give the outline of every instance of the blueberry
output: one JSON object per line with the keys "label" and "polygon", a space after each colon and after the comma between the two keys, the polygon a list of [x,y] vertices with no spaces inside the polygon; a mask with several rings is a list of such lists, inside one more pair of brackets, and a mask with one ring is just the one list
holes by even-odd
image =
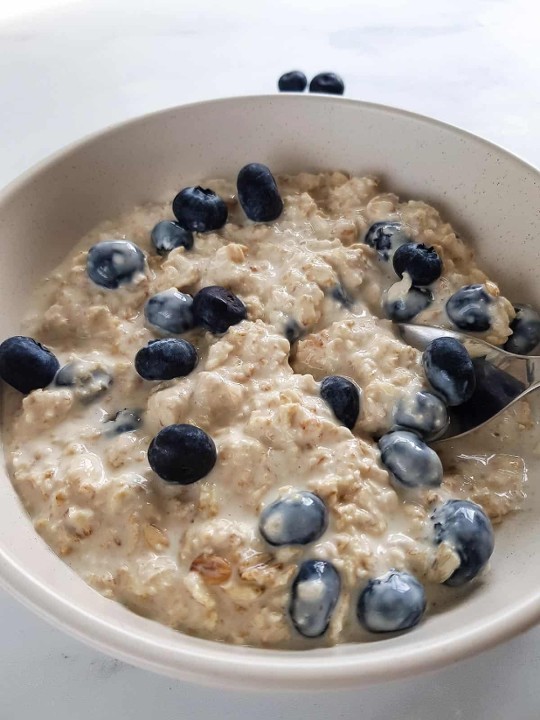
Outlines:
{"label": "blueberry", "polygon": [[179,192],[174,199],[172,205],[173,212],[181,227],[189,231],[202,233],[216,230],[224,226],[227,220],[228,214],[227,206],[223,199],[210,189],[206,189],[198,186],[186,188]]}
{"label": "blueberry", "polygon": [[428,439],[439,436],[447,427],[449,420],[446,407],[440,398],[426,391],[421,390],[409,397],[405,396],[400,399],[395,409],[393,419],[396,429],[404,429],[413,431]]}
{"label": "blueberry", "polygon": [[108,390],[112,383],[112,378],[109,372],[101,367],[96,367],[94,363],[75,360],[63,366],[58,372],[55,377],[55,385],[62,387],[71,387],[76,397],[84,403],[89,403],[99,398]]}
{"label": "blueberry", "polygon": [[189,295],[176,290],[169,290],[157,294],[149,298],[144,307],[144,312],[147,322],[152,326],[162,332],[170,334],[180,334],[186,332],[194,327],[195,323],[193,309],[193,298]]}
{"label": "blueberry", "polygon": [[328,523],[328,515],[326,506],[322,500],[311,492],[300,491],[274,502],[265,508],[261,514],[259,522],[259,528],[262,536],[270,544],[275,546],[288,545],[304,545],[319,539],[326,530]]}
{"label": "blueberry", "polygon": [[378,578],[370,580],[359,596],[357,607],[357,619],[366,630],[375,633],[395,632],[410,629],[419,623],[426,609],[426,601],[424,587],[415,577],[408,573],[395,570],[391,570],[384,575]]}
{"label": "blueberry", "polygon": [[398,486],[409,488],[422,487],[439,487],[442,481],[443,471],[441,462],[435,451],[428,447],[414,432],[396,430],[381,437],[378,443],[381,454],[381,461],[387,469]]}
{"label": "blueberry", "polygon": [[289,609],[289,615],[296,630],[304,637],[313,638],[323,635],[326,631],[339,598],[341,584],[340,577],[335,567],[329,561],[310,559],[302,563],[292,585]]}
{"label": "blueberry", "polygon": [[255,222],[269,222],[278,218],[283,210],[283,203],[275,179],[267,166],[259,163],[250,163],[241,169],[237,178],[238,199],[247,217]]}
{"label": "blueberry", "polygon": [[137,409],[124,409],[119,411],[109,420],[104,423],[105,428],[104,431],[105,435],[112,437],[113,436],[133,431],[140,427],[142,423],[142,411]]}
{"label": "blueberry", "polygon": [[143,378],[151,381],[155,380],[159,381],[168,380],[188,375],[195,367],[198,361],[197,351],[193,345],[185,340],[173,338],[166,338],[151,341],[137,352],[135,359],[135,368],[138,374]]}
{"label": "blueberry", "polygon": [[383,221],[372,224],[365,235],[364,242],[370,247],[377,250],[380,259],[387,262],[399,246],[410,241],[403,227],[400,223]]}
{"label": "blueberry", "polygon": [[144,255],[140,248],[128,240],[112,240],[98,243],[90,248],[87,255],[86,271],[89,277],[95,284],[108,289],[116,289],[122,285],[132,282],[136,275],[143,272],[145,263]]}
{"label": "blueberry", "polygon": [[194,242],[193,233],[180,226],[177,222],[164,220],[157,223],[154,227],[151,233],[151,238],[152,244],[159,255],[166,255],[172,250],[178,247],[183,247],[187,250],[192,249]]}
{"label": "blueberry", "polygon": [[337,419],[348,428],[352,430],[358,418],[360,410],[360,392],[358,386],[350,380],[341,376],[327,376],[322,381],[320,387],[320,394],[323,400],[329,405]]}
{"label": "blueberry", "polygon": [[433,388],[443,399],[448,406],[457,406],[469,399],[473,394],[476,382],[473,363],[465,347],[456,339],[449,337],[442,337],[434,340],[428,345],[423,354],[423,364],[426,377]]}
{"label": "blueberry", "polygon": [[247,317],[246,307],[240,299],[230,291],[220,286],[209,286],[200,290],[193,299],[193,313],[196,323],[213,333],[218,334],[225,333],[230,326],[238,324]]}
{"label": "blueberry", "polygon": [[278,81],[278,89],[282,92],[303,92],[307,86],[307,80],[306,75],[302,72],[297,70],[293,70],[282,75]]}
{"label": "blueberry", "polygon": [[23,336],[14,336],[3,341],[0,345],[0,377],[7,383],[22,393],[27,394],[33,390],[46,387],[52,382],[59,367],[59,362],[53,353],[47,348],[31,338]]}
{"label": "blueberry", "polygon": [[163,428],[151,442],[148,452],[148,458],[151,468],[161,478],[169,483],[187,485],[194,483],[207,475],[215,465],[217,457],[217,453],[214,441],[201,429],[191,424],[173,424]]}
{"label": "blueberry", "polygon": [[460,586],[475,578],[486,565],[494,549],[494,534],[490,520],[480,506],[468,500],[449,500],[431,516],[434,523],[435,543],[447,542],[459,556],[460,565],[445,583],[450,586]]}
{"label": "blueberry", "polygon": [[309,92],[314,93],[319,93],[339,95],[343,95],[345,87],[342,78],[336,74],[331,72],[323,72],[314,76],[309,85]]}
{"label": "blueberry", "polygon": [[475,376],[475,389],[470,399],[454,409],[452,419],[456,426],[456,431],[464,432],[484,422],[495,415],[525,390],[525,384],[503,370],[494,366],[484,358],[476,358],[472,360]]}
{"label": "blueberry", "polygon": [[425,309],[433,302],[433,295],[429,289],[425,288],[421,288],[411,287],[405,296],[390,300],[386,298],[383,305],[384,312],[389,319],[395,322],[408,322]]}
{"label": "blueberry", "polygon": [[530,306],[521,304],[517,304],[514,308],[516,312],[516,316],[510,324],[512,334],[507,340],[503,348],[512,353],[524,355],[531,353],[540,342],[540,314]]}
{"label": "blueberry", "polygon": [[289,318],[286,322],[284,328],[284,333],[286,338],[291,345],[299,340],[302,335],[302,328],[298,322],[293,318]]}
{"label": "blueberry", "polygon": [[344,287],[341,283],[337,283],[332,289],[331,294],[332,298],[344,307],[350,307],[352,303],[351,298]]}
{"label": "blueberry", "polygon": [[492,303],[493,299],[487,292],[483,284],[473,284],[461,288],[449,298],[446,304],[446,311],[448,316],[457,328],[467,331],[478,332],[483,332],[489,330],[491,326],[491,320],[489,311],[489,307]]}
{"label": "blueberry", "polygon": [[442,263],[436,251],[432,247],[428,247],[423,244],[408,242],[398,247],[393,257],[393,267],[398,276],[402,279],[404,272],[407,272],[411,279],[414,286],[428,286],[440,277],[442,270]]}

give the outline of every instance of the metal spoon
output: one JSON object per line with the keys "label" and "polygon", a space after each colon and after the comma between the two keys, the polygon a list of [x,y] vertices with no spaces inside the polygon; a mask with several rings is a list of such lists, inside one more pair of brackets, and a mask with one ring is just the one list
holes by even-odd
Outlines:
{"label": "metal spoon", "polygon": [[524,356],[513,354],[472,336],[452,330],[427,326],[404,324],[396,324],[397,332],[406,343],[423,351],[434,339],[442,337],[453,337],[464,345],[473,361],[477,382],[477,387],[472,398],[462,405],[455,408],[449,408],[450,425],[441,438],[437,439],[437,443],[450,438],[454,439],[464,437],[482,428],[497,417],[506,409],[532,393],[540,386],[540,356]]}
{"label": "metal spoon", "polygon": [[443,449],[451,441],[460,440],[464,438],[468,438],[478,432],[478,434],[492,423],[494,424],[501,415],[510,408],[518,403],[525,398],[531,395],[540,389],[540,381],[537,381],[493,415],[483,422],[457,434],[451,434],[451,432],[445,432],[443,436],[429,444],[436,450]]}

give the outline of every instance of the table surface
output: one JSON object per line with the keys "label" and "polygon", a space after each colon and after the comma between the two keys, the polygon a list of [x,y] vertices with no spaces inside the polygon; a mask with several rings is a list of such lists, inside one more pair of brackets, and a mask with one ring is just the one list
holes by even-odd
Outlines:
{"label": "table surface", "polygon": [[[332,69],[345,77],[346,96],[403,107],[453,123],[491,139],[540,166],[540,136],[530,131],[540,128],[538,26],[539,11],[532,0],[334,0],[325,3],[314,0],[232,0],[200,3],[181,0],[92,0],[18,0],[7,7],[0,2],[0,76],[1,186],[53,150],[109,124],[167,106],[218,96],[274,92],[279,73],[299,67],[309,74]],[[536,629],[492,651],[424,677],[336,694],[252,694],[199,688],[150,674],[95,652],[44,623],[5,594],[0,594],[0,720],[35,718],[142,720],[158,711],[160,720],[184,718],[213,720],[219,707],[219,720],[246,720],[257,715],[263,720],[315,720],[361,718],[367,720],[536,720],[540,715],[540,629]]]}

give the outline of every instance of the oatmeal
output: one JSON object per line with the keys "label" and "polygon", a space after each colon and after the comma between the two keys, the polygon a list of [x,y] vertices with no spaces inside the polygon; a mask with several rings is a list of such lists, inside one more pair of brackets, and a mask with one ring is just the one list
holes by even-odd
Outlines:
{"label": "oatmeal", "polygon": [[[146,205],[94,229],[45,281],[24,326],[29,337],[7,339],[0,348],[0,373],[6,381],[4,435],[11,478],[36,528],[53,550],[96,590],[151,619],[204,638],[267,647],[303,648],[362,639],[373,633],[404,630],[420,622],[436,586],[464,584],[484,570],[493,549],[492,523],[517,508],[523,499],[526,471],[522,459],[485,447],[470,453],[457,446],[439,456],[425,443],[445,431],[449,408],[471,399],[475,372],[465,349],[457,374],[443,365],[457,351],[447,344],[422,353],[402,342],[392,321],[407,321],[465,330],[501,346],[525,320],[476,265],[472,251],[432,207],[381,191],[375,178],[350,177],[340,172],[273,177],[263,165],[243,168],[237,184],[216,180],[178,193],[172,206],[179,223],[173,222],[169,205]],[[503,425],[510,434],[531,424],[525,405]],[[464,522],[471,522],[477,540],[471,561]]]}

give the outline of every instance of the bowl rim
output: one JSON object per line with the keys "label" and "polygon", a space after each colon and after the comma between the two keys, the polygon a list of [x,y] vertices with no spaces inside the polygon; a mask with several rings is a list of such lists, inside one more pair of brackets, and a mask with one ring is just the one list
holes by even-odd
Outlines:
{"label": "bowl rim", "polygon": [[[0,546],[0,586],[48,622],[96,649],[148,670],[205,685],[233,688],[296,690],[309,689],[328,690],[407,677],[439,668],[492,647],[534,626],[540,619],[540,588],[529,598],[476,623],[467,629],[452,632],[444,637],[414,642],[397,652],[393,649],[375,655],[350,652],[343,655],[323,656],[315,650],[288,652],[231,645],[177,634],[189,638],[188,646],[182,648],[178,642],[167,644],[162,638],[154,639],[127,631],[119,624],[84,610],[32,576],[4,548]],[[504,155],[507,160],[540,177],[539,169],[503,147],[459,127],[424,115],[382,104],[334,96],[293,93],[225,97],[172,106],[109,125],[63,147],[27,169],[0,191],[0,204],[56,163],[64,160],[83,147],[103,137],[172,112],[194,107],[250,103],[317,103],[344,104],[404,117],[442,129]]]}

